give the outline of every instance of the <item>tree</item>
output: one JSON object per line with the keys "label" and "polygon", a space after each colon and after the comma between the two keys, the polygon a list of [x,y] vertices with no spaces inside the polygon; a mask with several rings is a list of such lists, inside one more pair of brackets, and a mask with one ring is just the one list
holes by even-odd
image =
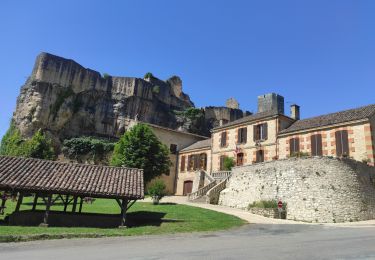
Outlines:
{"label": "tree", "polygon": [[19,130],[18,131],[12,122],[7,132],[2,139],[0,147],[0,155],[15,156],[30,157],[35,158],[52,160],[56,158],[55,152],[50,139],[44,135],[42,131],[38,130],[32,137],[31,139],[23,139]]}
{"label": "tree", "polygon": [[54,160],[56,156],[55,153],[51,140],[44,135],[41,130],[38,130],[32,137],[31,139],[26,141],[25,143],[26,151],[26,156],[28,157],[37,158],[41,159]]}
{"label": "tree", "polygon": [[111,161],[111,165],[116,166],[122,166],[134,168],[139,168],[144,170],[144,180],[145,184],[154,178],[163,174],[169,174],[169,168],[171,164],[169,157],[169,150],[165,145],[161,143],[152,131],[150,127],[144,124],[137,124],[123,135],[115,146]]}

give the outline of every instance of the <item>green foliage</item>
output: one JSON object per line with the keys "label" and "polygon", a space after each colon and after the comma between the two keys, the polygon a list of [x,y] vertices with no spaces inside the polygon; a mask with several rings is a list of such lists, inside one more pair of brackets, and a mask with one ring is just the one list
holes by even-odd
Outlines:
{"label": "green foliage", "polygon": [[202,110],[198,108],[190,107],[183,111],[179,111],[175,110],[174,112],[175,114],[191,120],[198,119],[204,116],[203,112]]}
{"label": "green foliage", "polygon": [[61,91],[60,92],[57,96],[57,98],[54,104],[51,105],[50,109],[50,113],[52,116],[52,117],[54,121],[56,117],[59,110],[66,99],[74,95],[74,92],[72,88],[70,87],[67,88]]}
{"label": "green foliage", "polygon": [[152,131],[151,128],[144,124],[137,124],[123,135],[115,146],[111,161],[111,165],[116,166],[123,166],[135,168],[139,168],[144,170],[144,176],[145,184],[154,178],[163,174],[169,174],[169,167],[171,163],[169,157],[169,150],[165,145],[161,143]]}
{"label": "green foliage", "polygon": [[233,167],[235,166],[235,161],[233,157],[225,157],[224,160],[224,170],[226,171],[230,171],[232,168]]}
{"label": "green foliage", "polygon": [[105,79],[111,78],[109,77],[111,76],[107,73],[103,73],[102,77]]}
{"label": "green foliage", "polygon": [[80,161],[79,158],[84,155],[89,155],[95,162],[98,160],[102,160],[106,154],[112,152],[114,148],[114,142],[110,140],[94,138],[95,137],[78,137],[64,140],[63,145],[62,151],[64,155],[71,159],[75,159]]}
{"label": "green foliage", "polygon": [[153,74],[151,72],[147,72],[144,76],[144,79],[148,79],[155,78]]}
{"label": "green foliage", "polygon": [[165,196],[165,192],[166,186],[164,182],[165,181],[159,180],[154,180],[150,185],[148,189],[148,194],[153,197],[157,197],[160,199]]}
{"label": "green foliage", "polygon": [[56,156],[51,140],[45,136],[41,130],[38,130],[32,137],[32,138],[27,140],[23,139],[18,129],[15,128],[14,124],[11,124],[10,128],[4,136],[1,142],[0,151],[1,155],[29,157],[42,159],[55,160]]}
{"label": "green foliage", "polygon": [[153,87],[152,92],[156,94],[159,94],[160,92],[160,87],[156,85],[156,86]]}
{"label": "green foliage", "polygon": [[310,154],[306,152],[297,152],[293,153],[289,156],[292,157],[306,157],[310,156]]}
{"label": "green foliage", "polygon": [[[270,208],[277,209],[278,207],[278,202],[275,200],[261,200],[259,201],[255,201],[251,204],[248,205],[248,209],[253,208]],[[285,209],[287,205],[284,201],[283,205],[283,209]]]}

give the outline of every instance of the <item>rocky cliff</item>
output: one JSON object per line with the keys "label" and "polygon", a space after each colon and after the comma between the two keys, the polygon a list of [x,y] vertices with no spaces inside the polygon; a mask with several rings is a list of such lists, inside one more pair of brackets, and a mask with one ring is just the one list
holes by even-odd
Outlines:
{"label": "rocky cliff", "polygon": [[[24,136],[29,137],[38,129],[42,129],[49,134],[57,143],[67,138],[79,136],[92,136],[117,137],[125,131],[130,121],[134,119],[175,129],[181,127],[181,123],[176,116],[175,111],[183,111],[194,106],[188,95],[182,91],[182,82],[180,78],[175,76],[165,81],[156,78],[151,75],[144,79],[131,77],[117,77],[107,75],[103,76],[98,72],[83,67],[74,61],[46,53],[41,53],[37,58],[32,73],[21,90],[13,117],[14,122]],[[243,112],[237,109],[227,108],[218,108],[217,113],[212,107],[207,110],[207,125],[196,128],[202,130],[202,134],[209,134],[209,128],[217,124],[224,116],[226,120],[233,120],[243,116]]]}

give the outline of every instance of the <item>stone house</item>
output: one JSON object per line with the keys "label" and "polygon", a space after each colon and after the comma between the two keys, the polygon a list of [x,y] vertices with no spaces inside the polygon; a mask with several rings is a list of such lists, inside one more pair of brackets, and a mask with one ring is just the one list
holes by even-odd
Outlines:
{"label": "stone house", "polygon": [[[288,117],[284,112],[284,98],[276,93],[258,96],[258,112],[240,119],[221,125],[213,129],[210,141],[198,142],[180,151],[179,156],[178,182],[176,194],[181,195],[189,193],[191,182],[195,178],[193,173],[199,170],[204,170],[209,174],[222,171],[225,157],[231,157],[235,160],[236,166],[246,165],[297,156],[320,156],[347,157],[358,161],[362,161],[374,166],[375,156],[375,104],[348,110],[300,120],[300,107],[294,104],[290,106],[291,112]],[[198,163],[200,154],[207,154],[206,165],[203,169]]]}
{"label": "stone house", "polygon": [[212,156],[211,151],[211,139],[207,139],[205,140],[199,141],[179,151],[179,166],[177,180],[176,195],[186,195],[194,190],[193,187],[194,180],[196,176],[194,172],[202,170],[207,172],[211,172],[211,160]]}
{"label": "stone house", "polygon": [[[170,157],[171,163],[169,175],[164,174],[156,179],[161,179],[165,182],[166,186],[166,190],[167,194],[174,194],[178,192],[177,177],[178,154],[182,149],[198,143],[202,140],[210,140],[207,137],[175,130],[160,126],[146,123],[150,126],[153,132],[163,144],[164,144],[169,148],[170,152]],[[207,158],[209,155],[207,153]]]}

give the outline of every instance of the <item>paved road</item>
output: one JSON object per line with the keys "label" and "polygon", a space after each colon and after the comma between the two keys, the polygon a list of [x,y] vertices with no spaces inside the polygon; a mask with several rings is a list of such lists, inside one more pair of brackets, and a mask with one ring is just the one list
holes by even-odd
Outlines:
{"label": "paved road", "polygon": [[21,243],[0,244],[0,259],[26,259],[30,260],[51,259],[55,260],[64,259],[162,259],[375,259],[375,227],[338,227],[314,225],[290,225],[250,224],[234,230],[211,233],[198,233],[162,236],[124,237],[118,238],[40,241]]}

